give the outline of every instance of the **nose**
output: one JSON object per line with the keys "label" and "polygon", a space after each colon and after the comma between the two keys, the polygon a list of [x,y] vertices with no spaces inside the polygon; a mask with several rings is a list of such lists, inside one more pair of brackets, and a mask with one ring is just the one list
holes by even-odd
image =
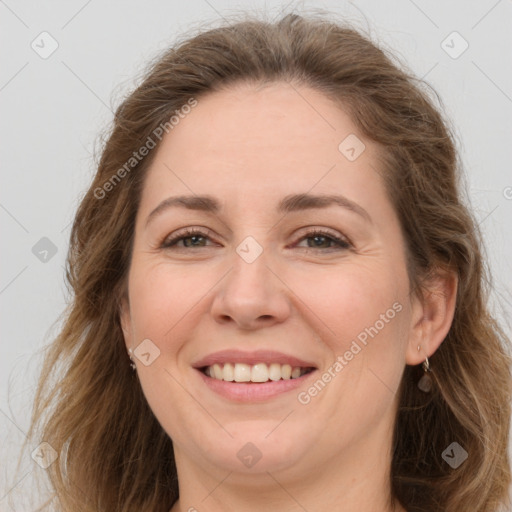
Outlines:
{"label": "nose", "polygon": [[277,324],[284,322],[290,316],[290,302],[286,293],[287,289],[284,283],[276,276],[276,272],[267,268],[265,252],[250,264],[237,255],[234,256],[233,267],[219,284],[211,306],[211,313],[216,322],[223,324],[231,324],[243,330],[252,330]]}

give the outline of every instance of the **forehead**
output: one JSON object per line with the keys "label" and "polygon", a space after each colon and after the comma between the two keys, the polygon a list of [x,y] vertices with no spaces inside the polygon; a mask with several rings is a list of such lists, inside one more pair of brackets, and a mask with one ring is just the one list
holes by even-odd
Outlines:
{"label": "forehead", "polygon": [[[304,193],[314,188],[316,192],[330,193],[337,190],[351,196],[363,183],[371,197],[369,180],[375,181],[375,147],[361,135],[347,113],[319,91],[286,83],[275,83],[264,87],[248,84],[242,84],[198,98],[197,104],[164,138],[147,176],[143,194],[143,203],[156,201],[170,192],[183,193],[209,193],[226,196],[237,200],[260,191],[268,197],[280,197],[287,193]],[[364,143],[356,150],[365,150],[352,162],[343,152],[346,139],[352,144]]]}
{"label": "forehead", "polygon": [[329,99],[319,92],[305,87],[297,87],[283,82],[262,87],[246,84],[213,93],[199,99],[195,108],[168,137],[166,147],[171,150],[183,145],[201,148],[200,152],[189,156],[196,160],[228,155],[230,161],[248,163],[249,158],[257,165],[265,163],[268,167],[270,158],[288,162],[303,162],[304,158],[311,164],[339,156],[338,146],[340,138],[356,131],[349,117]]}

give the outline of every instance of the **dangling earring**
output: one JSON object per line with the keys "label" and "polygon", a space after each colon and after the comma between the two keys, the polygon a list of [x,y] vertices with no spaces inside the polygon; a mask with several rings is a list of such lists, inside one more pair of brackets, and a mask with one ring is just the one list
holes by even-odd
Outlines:
{"label": "dangling earring", "polygon": [[[429,393],[431,390],[433,385],[431,376],[427,373],[431,372],[428,358],[427,355],[425,360],[422,364],[424,370],[424,374],[421,378],[418,383],[418,388],[425,393]],[[420,350],[420,346],[418,344],[418,351]]]}
{"label": "dangling earring", "polygon": [[133,359],[131,353],[132,355],[132,351],[133,352],[131,348],[127,351],[129,352],[129,356],[131,363],[130,361],[130,366],[134,372],[136,369],[136,365]]}

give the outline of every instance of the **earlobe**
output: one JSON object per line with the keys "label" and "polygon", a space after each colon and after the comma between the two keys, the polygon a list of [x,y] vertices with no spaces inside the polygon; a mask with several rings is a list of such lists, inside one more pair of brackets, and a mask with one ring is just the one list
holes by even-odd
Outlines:
{"label": "earlobe", "polygon": [[416,297],[413,307],[413,321],[411,327],[411,334],[406,355],[406,362],[410,365],[418,365],[434,354],[446,337],[451,327],[455,311],[458,281],[455,273],[450,271],[438,270],[435,275],[423,283],[421,293]]}

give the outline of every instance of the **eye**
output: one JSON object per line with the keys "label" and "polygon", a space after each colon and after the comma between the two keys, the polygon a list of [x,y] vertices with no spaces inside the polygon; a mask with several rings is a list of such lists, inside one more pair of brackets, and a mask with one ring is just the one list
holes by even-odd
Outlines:
{"label": "eye", "polygon": [[[187,248],[206,247],[205,243],[209,238],[209,233],[201,230],[189,228],[181,231],[172,236],[165,239],[160,246],[162,248],[170,248],[172,247]],[[179,245],[181,241],[184,244]]]}
{"label": "eye", "polygon": [[[315,229],[308,232],[300,238],[297,247],[301,247],[300,243],[306,241],[307,246],[302,248],[311,249],[317,249],[325,252],[329,252],[339,250],[346,250],[354,246],[348,240],[328,231]],[[181,249],[185,248],[202,248],[211,245],[207,243],[210,239],[209,232],[194,228],[188,228],[178,232],[171,236],[164,239],[159,247],[163,249],[177,248]]]}
{"label": "eye", "polygon": [[351,248],[352,244],[346,239],[340,237],[333,233],[323,230],[313,230],[310,231],[300,238],[299,242],[306,241],[308,249],[316,249],[345,250]]}

